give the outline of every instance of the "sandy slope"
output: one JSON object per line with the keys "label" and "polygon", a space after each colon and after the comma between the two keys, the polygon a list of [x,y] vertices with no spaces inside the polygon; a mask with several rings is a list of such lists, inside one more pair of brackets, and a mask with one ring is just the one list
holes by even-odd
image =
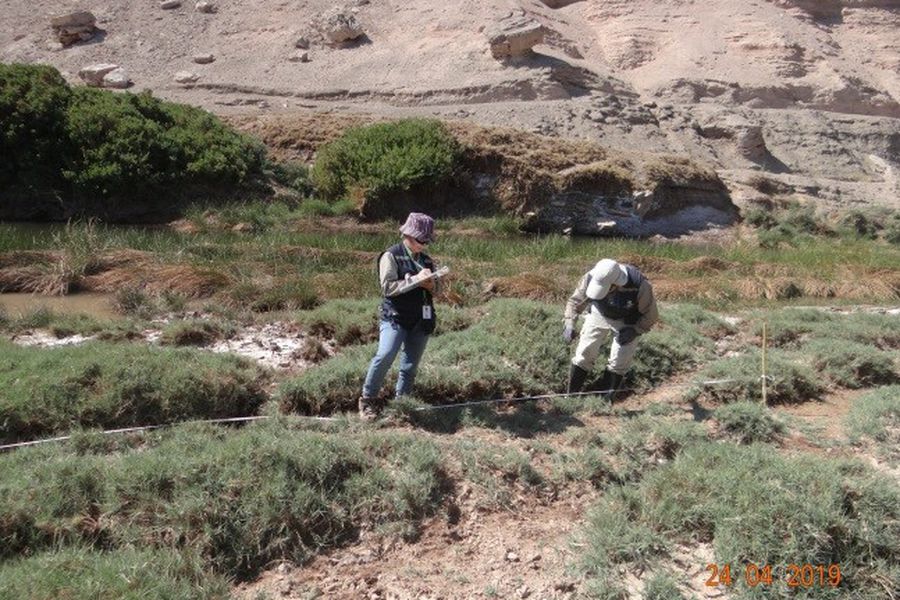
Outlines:
{"label": "sandy slope", "polygon": [[[900,208],[900,41],[900,0],[715,0],[703,3],[684,0],[584,0],[553,9],[540,0],[454,1],[350,0],[349,6],[329,0],[216,0],[217,13],[200,14],[189,1],[176,10],[162,10],[156,2],[7,0],[0,29],[0,61],[50,62],[74,82],[81,67],[98,62],[115,62],[128,70],[137,90],[148,88],[163,97],[194,103],[222,113],[297,110],[333,110],[398,115],[425,114],[512,126],[552,135],[595,139],[614,147],[686,154],[715,165],[740,204],[760,197],[750,184],[761,171],[790,185],[801,199],[828,204],[874,203]],[[486,36],[505,17],[536,19],[549,33],[531,56],[502,62],[491,57]],[[92,41],[64,49],[54,46],[49,17],[77,7],[92,10],[105,33]],[[356,13],[367,39],[346,49],[327,46],[315,24],[325,13],[341,6]],[[291,62],[300,35],[310,38],[309,62]],[[175,84],[174,73],[188,69],[200,77],[196,85]],[[209,52],[217,58],[209,65],[193,64],[192,55]]]}

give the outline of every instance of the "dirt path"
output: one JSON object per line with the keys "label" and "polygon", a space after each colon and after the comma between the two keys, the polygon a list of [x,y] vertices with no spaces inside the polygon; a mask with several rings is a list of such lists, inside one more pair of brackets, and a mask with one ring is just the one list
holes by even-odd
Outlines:
{"label": "dirt path", "polygon": [[[390,599],[489,598],[570,598],[580,586],[578,578],[566,572],[573,560],[571,541],[573,530],[582,522],[585,506],[593,499],[583,497],[572,503],[558,503],[548,506],[532,505],[515,510],[490,513],[463,510],[458,521],[445,515],[428,523],[420,539],[413,543],[385,543],[379,540],[364,539],[359,544],[320,556],[307,565],[297,568],[282,566],[266,573],[255,582],[238,590],[239,597],[250,599],[260,592],[283,598]],[[465,489],[460,500],[466,502]]]}

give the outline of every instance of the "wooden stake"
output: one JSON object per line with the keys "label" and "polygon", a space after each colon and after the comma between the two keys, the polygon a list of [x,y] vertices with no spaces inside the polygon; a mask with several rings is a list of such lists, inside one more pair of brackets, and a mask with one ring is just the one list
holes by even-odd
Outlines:
{"label": "wooden stake", "polygon": [[762,356],[761,360],[762,378],[761,376],[762,384],[762,403],[767,406],[767,387],[766,364],[767,329],[766,322],[763,322],[762,331]]}

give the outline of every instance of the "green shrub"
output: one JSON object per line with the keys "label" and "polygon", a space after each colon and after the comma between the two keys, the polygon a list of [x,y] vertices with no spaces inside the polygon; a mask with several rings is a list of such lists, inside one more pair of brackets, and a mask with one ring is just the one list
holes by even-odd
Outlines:
{"label": "green shrub", "polygon": [[156,193],[163,188],[175,185],[196,184],[217,187],[244,183],[262,172],[264,151],[260,145],[229,129],[214,116],[200,109],[158,100],[147,93],[135,94],[116,94],[90,88],[75,88],[73,92],[66,123],[68,136],[76,151],[70,157],[63,175],[82,193],[109,196],[131,196],[148,192]]}
{"label": "green shrub", "polygon": [[162,349],[94,342],[80,346],[49,349],[25,348],[2,341],[0,357],[0,443],[64,432],[73,427],[117,427],[159,424],[194,418],[210,418],[252,415],[267,397],[260,386],[258,370],[247,362],[229,355],[214,355],[195,351]]}
{"label": "green shrub", "polygon": [[829,340],[820,340],[809,345],[808,350],[812,355],[814,368],[838,385],[849,388],[858,388],[895,382],[897,378],[894,356],[869,346],[847,340],[837,345]]}
{"label": "green shrub", "polygon": [[672,459],[685,448],[706,441],[707,437],[705,430],[698,424],[692,421],[675,421],[644,416],[627,421],[619,433],[604,439],[605,445],[615,461],[614,467],[616,478],[620,481],[636,480],[641,478],[651,469],[662,463]]}
{"label": "green shrub", "polygon": [[369,197],[383,198],[395,193],[408,191],[413,188],[436,187],[448,181],[457,167],[460,156],[460,146],[439,121],[421,119],[410,119],[378,124],[349,129],[339,138],[321,149],[311,173],[317,191],[326,199],[333,200],[343,199],[351,189],[358,189]]}
{"label": "green shrub", "polygon": [[657,572],[646,583],[643,595],[643,600],[684,600],[684,596],[679,588],[677,583],[670,574],[662,572]]}
{"label": "green shrub", "polygon": [[174,321],[165,327],[160,338],[160,343],[165,345],[184,346],[207,346],[220,339],[230,337],[234,333],[233,329],[228,328],[219,323],[206,320],[195,319]]}
{"label": "green shrub", "polygon": [[20,191],[14,197],[4,192],[3,199],[17,204],[2,207],[10,214],[32,214],[28,199],[53,190],[63,201],[62,208],[55,202],[56,218],[73,213],[142,214],[152,209],[171,208],[161,194],[174,188],[186,198],[190,187],[220,192],[232,191],[233,186],[247,185],[263,174],[264,146],[226,127],[214,116],[201,109],[158,100],[146,92],[134,95],[84,87],[69,89],[56,70],[46,66],[0,65],[0,148],[5,159],[0,167],[0,186]]}
{"label": "green shrub", "polygon": [[35,553],[52,546],[87,545],[112,549],[151,548],[197,552],[206,569],[243,580],[277,559],[301,563],[320,550],[354,538],[360,525],[399,524],[409,534],[440,504],[442,483],[440,452],[433,442],[405,434],[379,433],[348,435],[346,430],[328,434],[294,430],[280,422],[265,422],[232,433],[207,425],[180,426],[154,436],[138,451],[104,455],[73,455],[63,446],[29,449],[0,457],[0,558]]}
{"label": "green shrub", "polygon": [[78,547],[72,547],[57,551],[41,553],[32,557],[14,559],[0,565],[0,598],[37,599],[64,598],[68,600],[139,600],[150,598],[161,600],[177,600],[188,598],[199,600],[225,600],[231,597],[229,583],[225,576],[213,575],[204,570],[197,560],[182,553],[164,550],[146,550],[124,549],[107,552],[100,552]]}
{"label": "green shrub", "polygon": [[860,443],[863,438],[868,438],[877,443],[877,453],[896,467],[900,462],[900,385],[885,386],[869,392],[855,401],[846,418],[847,429],[851,440],[855,443]]}
{"label": "green shrub", "polygon": [[782,348],[799,348],[811,338],[827,335],[833,335],[836,329],[836,324],[842,317],[817,309],[787,309],[776,311],[755,312],[748,318],[754,323],[751,333],[758,338],[761,346],[763,323],[766,327],[767,345]]}
{"label": "green shrub", "polygon": [[[415,393],[418,399],[436,403],[547,393],[560,390],[566,379],[571,349],[560,339],[560,313],[558,307],[531,301],[506,299],[492,301],[480,309],[484,316],[462,331],[448,331],[430,340],[417,376]],[[352,408],[352,402],[358,395],[375,346],[363,349],[353,348],[305,372],[302,376],[282,383],[279,395],[285,409],[317,413]],[[693,330],[682,332],[672,329],[665,332],[647,334],[642,342],[639,359],[634,368],[634,385],[648,387],[662,380],[678,369],[686,366],[698,355],[691,346],[697,335]],[[346,312],[346,317],[352,324],[358,320],[375,325],[365,313],[354,313],[365,305],[355,305],[356,309]],[[458,327],[465,327],[473,317],[465,317],[463,312],[458,321]],[[390,387],[395,379],[391,373],[385,386]]]}
{"label": "green shrub", "polygon": [[[900,491],[896,484],[855,461],[827,459],[811,455],[783,458],[766,445],[736,446],[722,443],[697,445],[687,449],[672,462],[652,472],[642,481],[638,495],[642,502],[632,521],[664,534],[669,541],[692,544],[698,540],[712,542],[717,563],[773,565],[773,577],[784,582],[788,563],[822,565],[840,564],[843,578],[837,591],[826,586],[792,589],[791,597],[812,598],[847,597],[873,599],[885,598],[884,589],[895,589],[900,582]],[[767,586],[748,588],[741,577],[735,577],[735,592],[744,598],[767,598],[772,590]]]}
{"label": "green shrub", "polygon": [[[761,357],[756,351],[745,355],[717,360],[703,369],[697,379],[701,381],[714,381],[708,385],[692,388],[686,395],[687,400],[692,401],[702,397],[715,402],[725,403],[744,401],[761,401]],[[790,355],[779,351],[773,351],[768,354],[767,367],[767,376],[772,378],[767,387],[767,401],[772,404],[791,404],[817,398],[824,390],[819,376],[808,368],[794,361]]]}
{"label": "green shrub", "polygon": [[[65,133],[65,117],[72,93],[65,81],[55,68],[44,65],[0,64],[0,155],[4,156],[0,164],[0,190],[9,186],[19,186],[36,191],[47,190],[62,186],[61,171],[63,158],[69,150]],[[3,201],[10,201],[4,192]]]}
{"label": "green shrub", "polygon": [[736,402],[716,409],[713,414],[724,434],[735,438],[741,443],[747,444],[757,442],[771,442],[777,440],[786,429],[783,423],[774,417],[769,409],[756,402]]}
{"label": "green shrub", "polygon": [[274,180],[281,185],[288,188],[304,197],[308,197],[313,191],[312,184],[310,180],[310,168],[303,163],[286,161],[287,162],[274,162],[269,165]]}

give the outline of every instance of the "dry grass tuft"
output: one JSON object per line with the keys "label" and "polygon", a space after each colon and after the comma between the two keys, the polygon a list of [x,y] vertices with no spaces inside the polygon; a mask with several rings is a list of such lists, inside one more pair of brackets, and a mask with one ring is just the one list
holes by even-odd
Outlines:
{"label": "dry grass tuft", "polygon": [[[677,261],[670,259],[660,257],[639,255],[640,254],[624,254],[615,258],[619,261],[636,266],[643,274],[658,273],[667,273],[673,271],[677,266]],[[656,284],[655,278],[651,281],[656,288]]]}
{"label": "dry grass tuft", "polygon": [[704,285],[700,281],[694,280],[686,280],[682,278],[657,277],[652,280],[654,294],[658,300],[667,301],[680,301],[696,299],[700,290]]}
{"label": "dry grass tuft", "polygon": [[485,282],[484,291],[486,295],[495,296],[521,298],[537,300],[555,300],[565,293],[565,287],[559,282],[547,276],[533,273],[528,273],[511,276],[492,278]]}
{"label": "dry grass tuft", "polygon": [[145,286],[147,292],[153,294],[172,293],[187,298],[206,298],[229,285],[231,281],[227,274],[207,269],[200,269],[187,265],[166,265],[155,270],[152,277]]}
{"label": "dry grass tuft", "polygon": [[737,264],[717,257],[701,256],[685,262],[684,270],[691,273],[701,274],[731,270],[735,268]]}

